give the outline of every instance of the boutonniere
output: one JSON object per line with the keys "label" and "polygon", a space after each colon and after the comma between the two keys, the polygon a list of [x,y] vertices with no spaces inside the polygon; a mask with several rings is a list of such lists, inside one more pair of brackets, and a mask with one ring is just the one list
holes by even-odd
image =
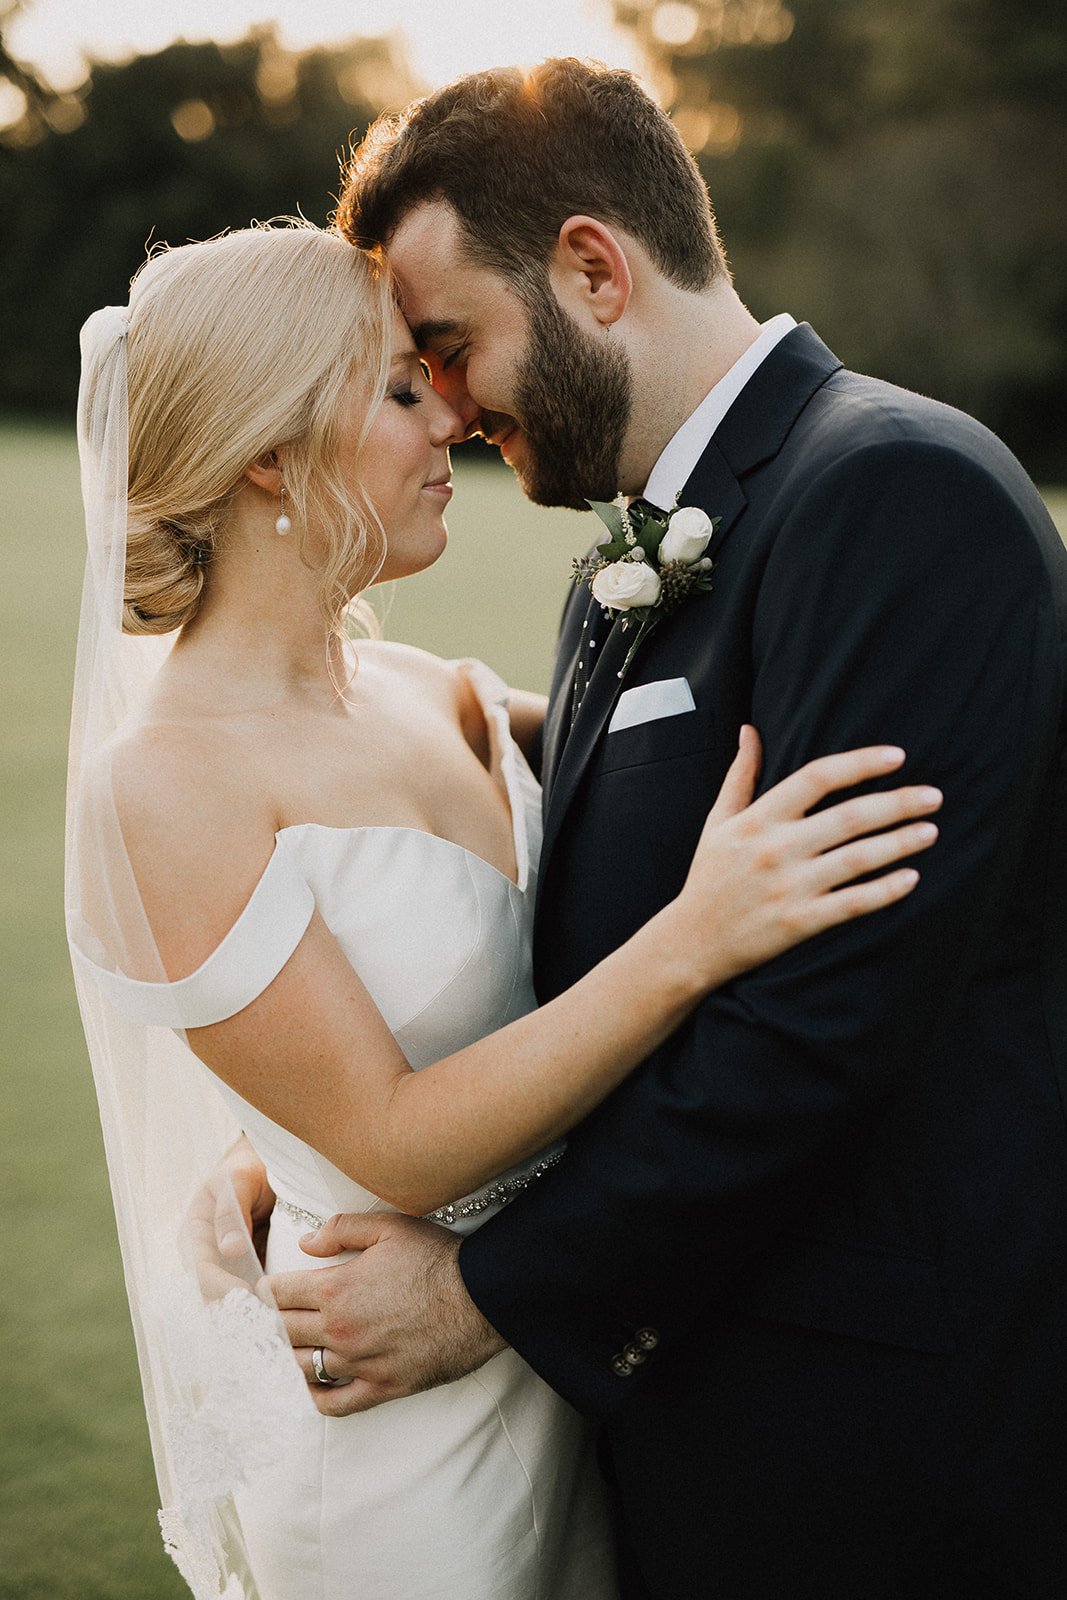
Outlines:
{"label": "boutonniere", "polygon": [[644,638],[664,617],[674,611],[693,592],[711,590],[712,560],[704,553],[721,518],[711,518],[699,507],[674,507],[669,513],[639,499],[628,507],[612,502],[587,502],[608,529],[593,555],[573,561],[572,580],[589,586],[595,599],[609,615],[620,617],[623,630],[636,625],[637,631],[618,677],[623,678]]}

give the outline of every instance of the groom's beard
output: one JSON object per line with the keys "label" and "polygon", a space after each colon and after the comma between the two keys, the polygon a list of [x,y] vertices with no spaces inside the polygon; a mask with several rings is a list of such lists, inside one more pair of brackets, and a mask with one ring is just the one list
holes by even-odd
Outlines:
{"label": "groom's beard", "polygon": [[585,509],[587,499],[612,500],[618,491],[619,461],[632,407],[633,377],[627,353],[615,342],[593,340],[564,311],[549,288],[531,306],[527,350],[517,375],[516,410],[524,440],[524,458],[513,465],[526,496],[537,504]]}

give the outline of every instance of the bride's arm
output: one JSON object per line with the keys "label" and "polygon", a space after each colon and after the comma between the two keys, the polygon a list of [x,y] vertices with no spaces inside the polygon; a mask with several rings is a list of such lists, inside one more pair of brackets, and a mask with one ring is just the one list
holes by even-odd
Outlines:
{"label": "bride's arm", "polygon": [[[686,885],[675,900],[570,990],[538,1011],[415,1074],[336,940],[317,913],[292,957],[261,995],[229,1020],[189,1031],[189,1044],[210,1068],[261,1111],[306,1141],[364,1187],[416,1215],[473,1190],[558,1137],[584,1116],[671,1033],[710,990],[823,929],[893,902],[910,891],[917,875],[901,870],[859,885],[851,881],[926,847],[936,829],[915,823],[872,837],[861,837],[937,808],[930,791],[910,789],[866,795],[805,816],[832,791],[889,774],[901,757],[868,750],[817,760],[748,806],[758,767],[758,739],[750,732],[706,826]],[[202,783],[195,793],[173,783],[155,797],[149,839],[137,826],[138,807],[123,819],[147,909],[166,969],[174,978],[197,968],[232,923],[271,852],[232,793],[226,806],[215,806]]]}

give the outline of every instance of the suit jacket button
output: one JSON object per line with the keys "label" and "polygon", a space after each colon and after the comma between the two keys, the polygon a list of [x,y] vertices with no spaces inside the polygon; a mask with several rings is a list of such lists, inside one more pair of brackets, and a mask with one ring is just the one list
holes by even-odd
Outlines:
{"label": "suit jacket button", "polygon": [[616,1376],[623,1377],[631,1375],[633,1367],[624,1354],[618,1354],[612,1358],[611,1367]]}
{"label": "suit jacket button", "polygon": [[635,1342],[641,1349],[647,1352],[655,1349],[660,1341],[658,1332],[651,1328],[643,1328],[636,1333]]}
{"label": "suit jacket button", "polygon": [[644,1351],[635,1341],[625,1347],[623,1353],[627,1361],[634,1365],[639,1365],[646,1359],[646,1355]]}

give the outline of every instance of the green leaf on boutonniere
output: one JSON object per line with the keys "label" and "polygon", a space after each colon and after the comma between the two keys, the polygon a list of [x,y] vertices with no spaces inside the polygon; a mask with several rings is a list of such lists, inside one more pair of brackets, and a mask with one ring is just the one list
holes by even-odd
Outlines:
{"label": "green leaf on boutonniere", "polygon": [[646,503],[636,501],[628,507],[612,502],[587,501],[590,506],[607,528],[610,538],[597,547],[599,557],[609,562],[629,557],[635,546],[640,546],[650,562],[655,563],[659,546],[666,531],[669,515]]}
{"label": "green leaf on boutonniere", "polygon": [[665,523],[661,524],[650,519],[646,519],[639,524],[632,518],[631,523],[637,542],[644,550],[647,558],[653,564],[657,564],[659,548],[665,534]]}
{"label": "green leaf on boutonniere", "polygon": [[669,514],[660,510],[647,502],[635,501],[628,507],[627,520],[636,540],[646,552],[650,559],[655,559],[669,523]]}
{"label": "green leaf on boutonniere", "polygon": [[[605,526],[611,536],[611,546],[618,545],[623,549],[625,548],[623,514],[622,509],[617,503],[588,500],[588,504]],[[607,550],[608,546],[606,542],[602,548]]]}

